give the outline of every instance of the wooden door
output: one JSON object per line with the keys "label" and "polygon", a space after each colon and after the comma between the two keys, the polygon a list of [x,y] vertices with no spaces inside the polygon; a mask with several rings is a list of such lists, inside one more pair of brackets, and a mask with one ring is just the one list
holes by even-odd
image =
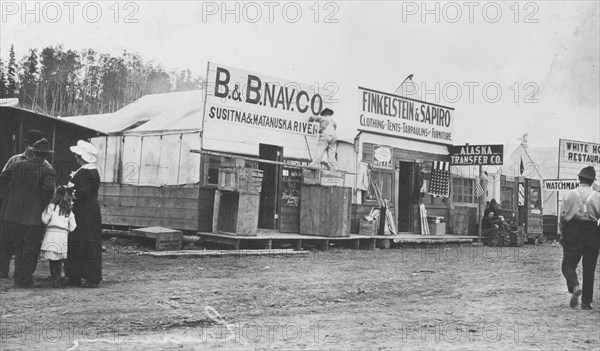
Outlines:
{"label": "wooden door", "polygon": [[525,205],[526,227],[527,234],[543,234],[543,222],[542,201],[542,197],[540,181],[539,179],[525,179]]}
{"label": "wooden door", "polygon": [[299,233],[300,229],[300,203],[301,199],[300,192],[302,181],[302,170],[298,168],[289,168],[284,166],[282,172],[280,211],[280,224],[279,228],[280,232],[289,233]]}
{"label": "wooden door", "polygon": [[[278,229],[279,207],[279,186],[280,168],[278,165],[263,163],[259,163],[259,169],[263,171],[262,187],[259,205],[259,218],[258,227],[266,229]],[[275,161],[281,161],[282,151],[281,147],[271,145],[259,144],[259,155],[260,159]]]}
{"label": "wooden door", "polygon": [[400,162],[398,176],[399,178],[397,183],[398,185],[397,207],[398,217],[398,232],[413,232],[413,219],[412,202],[414,182],[414,163],[404,162]]}

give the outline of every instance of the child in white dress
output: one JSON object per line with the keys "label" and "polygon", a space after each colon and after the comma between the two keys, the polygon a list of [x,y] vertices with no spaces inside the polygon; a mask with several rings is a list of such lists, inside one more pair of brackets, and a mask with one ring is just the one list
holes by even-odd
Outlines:
{"label": "child in white dress", "polygon": [[68,242],[68,234],[76,228],[76,224],[75,217],[72,211],[72,205],[74,197],[73,190],[64,186],[60,186],[55,191],[53,198],[42,214],[42,221],[46,226],[45,234],[41,249],[41,257],[50,261],[50,270],[52,282],[52,286],[56,288],[63,286],[64,270],[64,262],[67,258]]}

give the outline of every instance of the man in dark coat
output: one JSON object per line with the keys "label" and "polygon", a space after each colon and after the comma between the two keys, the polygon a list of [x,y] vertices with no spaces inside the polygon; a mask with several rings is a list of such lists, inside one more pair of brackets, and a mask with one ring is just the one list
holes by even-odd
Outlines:
{"label": "man in dark coat", "polygon": [[31,150],[33,157],[13,164],[0,174],[0,193],[6,194],[0,213],[0,217],[4,226],[3,230],[10,236],[14,237],[15,257],[15,264],[14,281],[17,287],[30,287],[34,285],[32,276],[36,269],[43,232],[43,226],[40,215],[51,199],[54,191],[54,183],[56,176],[54,169],[44,160],[51,152],[49,142],[45,139],[41,139],[33,145]]}
{"label": "man in dark coat", "polygon": [[12,165],[17,162],[25,160],[30,158],[33,156],[31,151],[32,145],[43,138],[43,134],[38,130],[32,129],[28,131],[27,136],[23,140],[24,144],[25,142],[26,147],[23,153],[12,156],[3,167],[2,171],[4,171]]}
{"label": "man in dark coat", "polygon": [[[4,231],[1,219],[0,220],[0,278],[7,279],[11,260],[14,253],[14,238]],[[2,171],[6,170],[15,163],[31,158],[33,155],[31,149],[34,143],[43,138],[43,134],[38,130],[32,129],[27,132],[27,136],[23,138],[23,142],[26,146],[24,152],[11,157],[3,167]],[[3,195],[7,194],[0,194],[0,210],[2,203]],[[46,161],[49,166],[50,164]]]}

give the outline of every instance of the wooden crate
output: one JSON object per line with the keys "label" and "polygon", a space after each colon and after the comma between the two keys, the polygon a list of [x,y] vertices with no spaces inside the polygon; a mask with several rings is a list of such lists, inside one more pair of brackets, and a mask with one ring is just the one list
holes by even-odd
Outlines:
{"label": "wooden crate", "polygon": [[232,192],[217,190],[215,193],[215,198],[213,216],[213,233],[224,233],[243,236],[257,236],[258,230],[258,215],[260,198],[260,194],[255,194]]}
{"label": "wooden crate", "polygon": [[155,250],[159,251],[174,250],[181,250],[183,243],[183,235],[181,231],[160,227],[150,227],[146,228],[132,229],[130,232],[130,236],[145,238],[150,238],[155,240]]}
{"label": "wooden crate", "polygon": [[303,184],[312,185],[319,185],[320,183],[320,169],[303,169]]}
{"label": "wooden crate", "polygon": [[246,168],[239,168],[219,167],[218,189],[225,191],[233,191],[241,193],[248,193],[259,194],[261,190],[263,173],[261,170]]}
{"label": "wooden crate", "polygon": [[221,157],[221,167],[236,168],[241,168],[245,167],[246,164],[246,160],[244,159],[232,157]]}
{"label": "wooden crate", "polygon": [[303,184],[310,185],[335,186],[343,187],[345,180],[345,172],[341,171],[333,171],[322,169],[303,169]]}
{"label": "wooden crate", "polygon": [[300,225],[300,234],[315,235],[330,237],[345,237],[350,235],[350,221],[351,209],[352,189],[345,187],[334,187],[315,185],[308,185],[304,184],[301,186]]}
{"label": "wooden crate", "polygon": [[359,231],[358,235],[372,235],[370,236],[377,235],[377,234],[379,226],[379,220],[375,220],[369,221],[364,218],[360,220]]}

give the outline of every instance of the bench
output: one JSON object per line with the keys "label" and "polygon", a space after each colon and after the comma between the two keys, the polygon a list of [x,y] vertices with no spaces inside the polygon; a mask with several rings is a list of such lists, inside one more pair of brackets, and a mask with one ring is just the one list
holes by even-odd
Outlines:
{"label": "bench", "polygon": [[160,227],[150,227],[146,228],[131,229],[129,234],[133,237],[148,238],[155,239],[155,250],[159,251],[174,250],[181,250],[183,245],[183,234],[181,231]]}

